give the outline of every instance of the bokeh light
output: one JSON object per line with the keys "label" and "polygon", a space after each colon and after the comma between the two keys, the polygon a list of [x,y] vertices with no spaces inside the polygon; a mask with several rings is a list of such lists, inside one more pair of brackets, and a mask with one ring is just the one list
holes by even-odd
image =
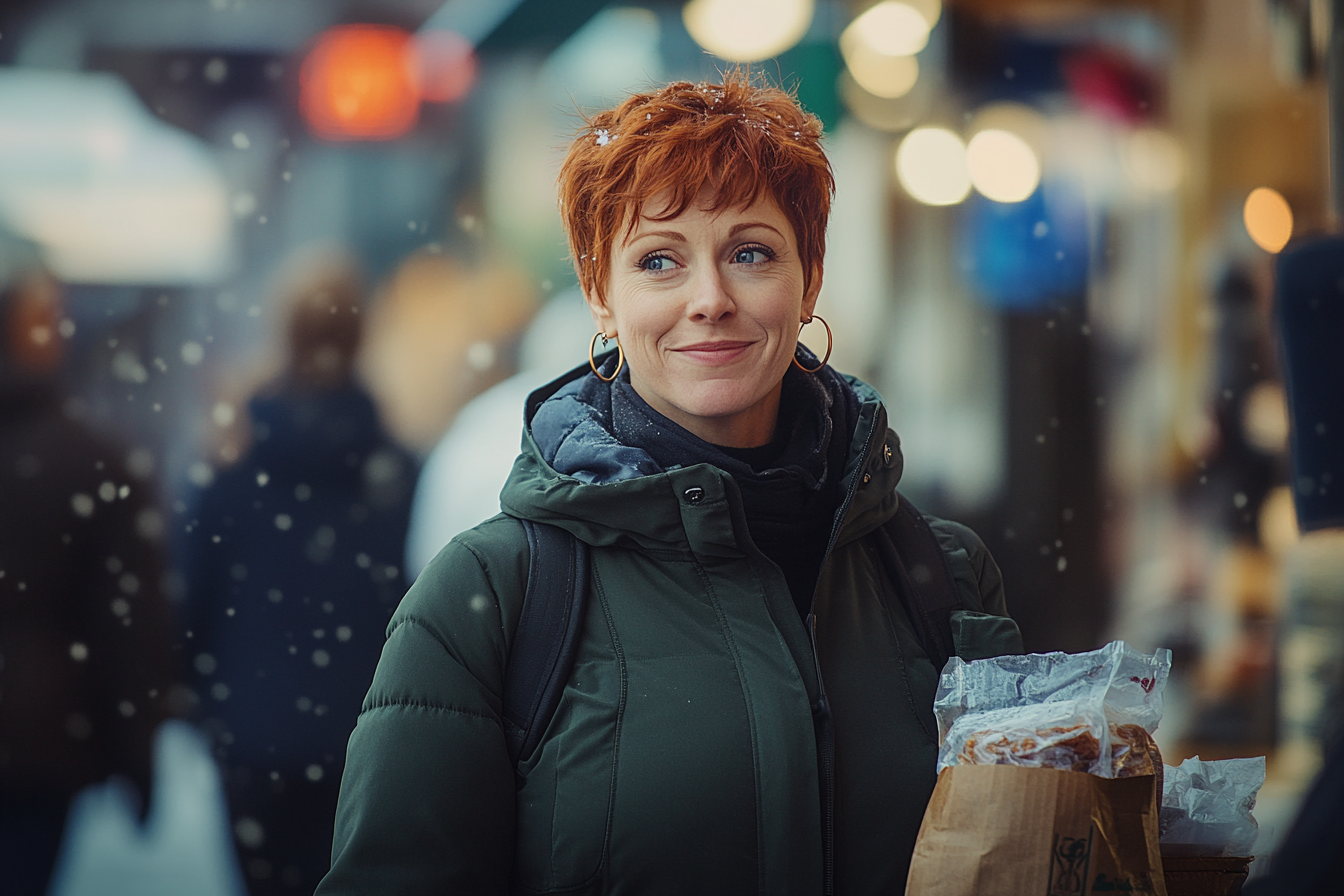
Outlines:
{"label": "bokeh light", "polygon": [[1140,127],[1130,134],[1123,144],[1121,161],[1126,174],[1134,186],[1149,192],[1159,193],[1171,191],[1179,185],[1185,173],[1185,161],[1183,149],[1173,136],[1162,130],[1150,127]]}
{"label": "bokeh light", "polygon": [[1300,535],[1294,502],[1291,490],[1288,486],[1281,485],[1271,489],[1261,506],[1257,522],[1257,527],[1261,542],[1272,554],[1280,555],[1286,554],[1298,540]]}
{"label": "bokeh light", "polygon": [[847,67],[855,82],[866,91],[880,98],[891,99],[905,95],[913,88],[919,76],[919,64],[914,55],[891,55],[880,52],[856,28],[857,21],[842,33],[840,40],[840,48]]}
{"label": "bokeh light", "polygon": [[931,24],[922,13],[909,4],[895,0],[883,0],[854,19],[844,32],[851,40],[864,43],[875,53],[886,56],[909,56],[920,52],[927,45]]}
{"label": "bokeh light", "polygon": [[1282,386],[1273,381],[1264,380],[1254,386],[1246,393],[1242,406],[1242,429],[1247,443],[1264,454],[1273,455],[1281,453],[1287,449],[1289,434],[1289,417],[1286,396]]}
{"label": "bokeh light", "polygon": [[893,133],[904,133],[926,118],[930,99],[929,91],[912,90],[900,97],[892,98],[879,97],[864,89],[854,78],[847,68],[841,72],[837,79],[837,90],[845,106],[855,118],[872,128]]}
{"label": "bokeh light", "polygon": [[467,96],[475,80],[477,64],[471,43],[455,32],[444,29],[434,29],[416,34],[412,49],[415,73],[419,87],[420,98],[425,101],[444,103],[454,102]]}
{"label": "bokeh light", "polygon": [[936,25],[940,18],[943,4],[940,0],[901,0],[907,5],[916,10],[924,19],[930,30]]}
{"label": "bokeh light", "polygon": [[1293,215],[1289,205],[1282,195],[1272,188],[1261,187],[1255,189],[1248,195],[1243,208],[1243,219],[1248,233],[1257,246],[1271,253],[1279,253],[1291,238],[1293,227]]}
{"label": "bokeh light", "polygon": [[975,188],[989,199],[1005,203],[1015,203],[1026,199],[1034,192],[1041,179],[1041,166],[1036,154],[1022,137],[1010,131],[999,129],[985,129],[974,135],[966,146],[966,162],[971,182]]}
{"label": "bokeh light", "polygon": [[896,154],[895,163],[898,180],[912,197],[923,204],[937,206],[954,205],[964,200],[972,187],[966,159],[966,147],[959,136],[950,130],[934,127],[925,127],[912,130],[901,143]]}
{"label": "bokeh light", "polygon": [[332,28],[321,35],[305,59],[301,72],[300,105],[305,119],[315,135],[330,140],[389,140],[406,134],[415,124],[419,114],[420,90],[413,64],[412,36],[399,28],[379,25],[345,25]]}
{"label": "bokeh light", "polygon": [[719,57],[734,62],[755,62],[775,56],[793,47],[806,33],[812,21],[814,10],[814,0],[691,0],[683,8],[683,20],[689,33],[702,48]]}

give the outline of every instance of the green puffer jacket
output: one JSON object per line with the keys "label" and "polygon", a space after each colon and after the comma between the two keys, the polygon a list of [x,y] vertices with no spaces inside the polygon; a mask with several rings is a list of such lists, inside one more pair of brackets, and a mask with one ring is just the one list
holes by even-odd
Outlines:
{"label": "green puffer jacket", "polygon": [[[501,497],[504,513],[455,538],[424,571],[400,605],[348,750],[330,871],[318,894],[566,893],[571,894],[822,894],[825,888],[824,826],[828,776],[821,767],[813,707],[834,717],[834,893],[901,893],[922,814],[935,783],[936,733],[932,704],[938,676],[896,601],[882,595],[893,587],[868,536],[895,511],[902,458],[876,391],[851,379],[862,407],[841,486],[845,492],[815,595],[813,631],[800,619],[780,569],[752,545],[734,480],[708,463],[598,484],[559,474],[542,458],[530,426],[538,401],[577,389],[580,369],[533,394],[523,448]],[[527,580],[528,548],[517,517],[559,525],[591,546],[591,587],[585,627],[570,681],[541,746],[514,774],[500,721],[504,672]],[[963,525],[930,518],[968,611],[954,613],[954,638],[964,659],[1021,651],[1019,635],[1007,616],[1000,574],[979,539]]]}

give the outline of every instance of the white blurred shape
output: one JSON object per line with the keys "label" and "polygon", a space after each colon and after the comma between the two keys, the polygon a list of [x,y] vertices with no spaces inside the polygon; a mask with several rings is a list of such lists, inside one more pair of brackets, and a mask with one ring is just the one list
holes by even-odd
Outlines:
{"label": "white blurred shape", "polygon": [[224,797],[215,761],[202,737],[185,722],[173,720],[163,723],[155,734],[154,789],[147,823],[138,824],[134,798],[120,778],[86,788],[74,798],[49,893],[53,896],[172,896],[189,892],[195,896],[241,896],[246,892],[233,850]]}
{"label": "white blurred shape", "polygon": [[845,34],[867,45],[876,53],[888,56],[909,56],[920,52],[927,44],[932,23],[923,13],[910,4],[896,0],[883,0],[860,15],[846,28]]}
{"label": "white blurred shape", "polygon": [[232,252],[228,196],[215,161],[205,144],[152,118],[120,80],[109,75],[8,69],[0,71],[0,221],[17,234],[39,244],[47,263],[60,278],[70,282],[192,284],[216,280],[228,270]]}
{"label": "white blurred shape", "polygon": [[814,0],[690,0],[683,8],[683,20],[689,33],[702,48],[721,58],[735,62],[755,62],[775,56],[793,47],[807,32],[814,14]]}
{"label": "white blurred shape", "polygon": [[902,0],[909,6],[916,10],[925,20],[930,30],[936,25],[939,20],[942,9],[942,0]]}
{"label": "white blurred shape", "polygon": [[1157,193],[1172,191],[1178,186],[1185,172],[1185,159],[1181,146],[1173,136],[1157,128],[1145,127],[1136,130],[1128,136],[1123,145],[1121,160],[1125,173],[1137,188]]}
{"label": "white blurred shape", "polygon": [[954,205],[964,200],[970,191],[971,185],[966,156],[966,146],[957,134],[943,128],[925,127],[911,131],[901,143],[897,151],[895,161],[897,177],[904,188],[915,199],[923,204],[937,206]]}
{"label": "white blurred shape", "polygon": [[974,135],[966,146],[966,161],[970,179],[975,188],[988,198],[1003,203],[1015,203],[1026,199],[1034,192],[1040,181],[1041,167],[1035,153],[1023,138],[1009,131],[998,129],[985,129]]}
{"label": "white blurred shape", "polygon": [[499,512],[499,494],[519,452],[525,399],[534,390],[578,365],[586,363],[586,345],[595,328],[581,293],[573,289],[551,298],[530,323],[520,346],[521,371],[472,399],[459,413],[426,460],[416,487],[406,545],[405,567],[407,576],[414,579],[450,539]]}
{"label": "white blurred shape", "polygon": [[[845,118],[827,139],[827,154],[833,165],[837,188],[828,223],[823,285],[818,309],[834,329],[833,367],[842,370],[868,370],[874,365],[883,349],[883,328],[871,325],[885,313],[891,290],[891,235],[888,206],[891,197],[885,187],[890,156],[890,137]],[[805,332],[809,339],[820,338]]]}

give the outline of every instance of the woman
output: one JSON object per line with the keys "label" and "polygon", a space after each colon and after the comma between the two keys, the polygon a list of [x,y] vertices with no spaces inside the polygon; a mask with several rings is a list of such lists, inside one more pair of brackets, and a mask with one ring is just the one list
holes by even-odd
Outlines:
{"label": "woman", "polygon": [[[784,93],[732,75],[721,85],[675,83],[597,115],[571,147],[560,176],[561,206],[579,279],[600,335],[620,348],[532,394],[521,452],[502,494],[503,514],[454,539],[422,574],[397,611],[374,682],[350,744],[330,873],[319,892],[900,893],[934,774],[936,739],[931,709],[938,673],[921,649],[874,544],[874,533],[896,510],[902,459],[876,392],[827,368],[797,342],[800,324],[814,319],[833,179],[820,145],[821,125]],[[523,519],[562,526],[591,547],[590,602],[574,668],[540,749],[514,769],[499,725],[503,675],[529,572]],[[955,524],[930,519],[964,608],[957,647],[963,657],[1013,650],[999,573],[976,536]]]}

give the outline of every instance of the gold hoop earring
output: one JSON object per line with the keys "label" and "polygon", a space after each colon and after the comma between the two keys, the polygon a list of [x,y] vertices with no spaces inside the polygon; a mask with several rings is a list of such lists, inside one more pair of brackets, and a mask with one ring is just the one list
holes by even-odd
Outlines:
{"label": "gold hoop earring", "polygon": [[817,367],[810,369],[799,364],[796,355],[793,360],[793,364],[805,373],[816,373],[825,366],[831,355],[833,347],[833,335],[831,329],[825,320],[820,315],[813,315],[800,323],[799,335],[803,328],[814,320],[820,321],[826,329],[828,340],[828,344],[827,351]]}
{"label": "gold hoop earring", "polygon": [[619,342],[617,340],[618,358],[618,364],[614,373],[609,377],[604,377],[598,369],[595,359],[595,348],[598,337],[602,338],[604,350],[609,340],[605,333],[598,332],[590,339],[589,357],[590,366],[596,376],[604,382],[613,382],[619,374],[624,364],[624,354]]}

